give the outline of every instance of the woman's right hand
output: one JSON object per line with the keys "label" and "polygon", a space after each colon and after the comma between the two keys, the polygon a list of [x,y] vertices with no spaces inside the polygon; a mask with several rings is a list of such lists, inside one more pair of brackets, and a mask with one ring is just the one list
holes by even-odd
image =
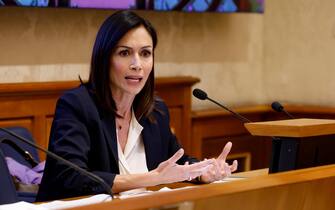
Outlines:
{"label": "woman's right hand", "polygon": [[172,157],[165,161],[159,164],[159,166],[155,169],[150,172],[153,176],[154,177],[153,181],[155,182],[155,185],[162,184],[191,180],[207,172],[212,164],[213,164],[213,160],[207,160],[191,164],[186,163],[185,165],[180,165],[176,163],[183,155],[184,154],[184,150],[183,149],[179,149]]}

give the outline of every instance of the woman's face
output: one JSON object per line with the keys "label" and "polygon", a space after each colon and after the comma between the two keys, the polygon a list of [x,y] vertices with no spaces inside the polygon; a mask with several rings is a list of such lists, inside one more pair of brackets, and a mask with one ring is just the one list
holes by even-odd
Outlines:
{"label": "woman's face", "polygon": [[138,27],[133,29],[126,33],[123,37],[118,43],[112,53],[111,59],[110,80],[114,96],[119,96],[128,95],[133,97],[141,91],[144,86],[153,67],[153,44],[151,36],[148,32],[142,25]]}

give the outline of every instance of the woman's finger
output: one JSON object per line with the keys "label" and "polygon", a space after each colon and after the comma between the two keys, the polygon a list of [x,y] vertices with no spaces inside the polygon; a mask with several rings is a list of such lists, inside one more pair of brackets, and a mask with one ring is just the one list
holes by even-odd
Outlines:
{"label": "woman's finger", "polygon": [[233,172],[237,170],[238,166],[238,161],[236,160],[234,160],[232,165],[230,165],[230,169],[232,173]]}
{"label": "woman's finger", "polygon": [[225,173],[225,177],[227,177],[231,176],[231,171],[230,166],[226,163],[224,167]]}
{"label": "woman's finger", "polygon": [[209,166],[214,164],[215,161],[212,159],[208,159],[210,160],[206,160],[199,162],[194,163],[190,165],[188,165],[188,170],[190,171],[201,170],[208,169]]}
{"label": "woman's finger", "polygon": [[182,148],[180,149],[172,156],[167,160],[161,163],[160,166],[161,167],[165,168],[166,167],[170,166],[175,165],[178,160],[183,156],[184,152],[184,151]]}
{"label": "woman's finger", "polygon": [[170,164],[174,164],[184,155],[184,151],[182,148],[180,149],[171,157],[166,161]]}
{"label": "woman's finger", "polygon": [[185,173],[188,173],[190,177],[194,178],[202,175],[208,172],[213,165],[214,161],[211,159],[212,160],[208,160],[195,163],[187,166]]}
{"label": "woman's finger", "polygon": [[219,160],[217,161],[221,161],[226,162],[226,159],[232,147],[232,143],[230,142],[228,142],[223,149],[221,153],[217,159]]}

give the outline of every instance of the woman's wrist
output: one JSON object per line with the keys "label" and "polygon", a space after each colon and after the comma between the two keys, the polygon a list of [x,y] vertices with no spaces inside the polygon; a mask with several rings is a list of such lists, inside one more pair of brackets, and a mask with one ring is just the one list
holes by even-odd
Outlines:
{"label": "woman's wrist", "polygon": [[149,171],[148,174],[149,179],[151,182],[151,186],[155,186],[163,183],[161,182],[159,174],[156,170],[151,170],[153,171]]}
{"label": "woman's wrist", "polygon": [[156,185],[161,184],[159,178],[158,173],[154,171],[150,171],[150,172],[138,174],[132,174],[116,175],[112,188],[113,192],[120,192],[128,190],[130,190],[138,188],[142,188]]}

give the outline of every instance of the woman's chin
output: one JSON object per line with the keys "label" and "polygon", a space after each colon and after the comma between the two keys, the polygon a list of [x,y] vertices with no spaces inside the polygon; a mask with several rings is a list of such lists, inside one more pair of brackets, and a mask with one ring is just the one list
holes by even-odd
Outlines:
{"label": "woman's chin", "polygon": [[139,94],[142,89],[142,87],[140,88],[141,87],[137,88],[133,88],[135,87],[127,89],[127,91],[126,92],[130,95],[137,96],[135,95]]}

